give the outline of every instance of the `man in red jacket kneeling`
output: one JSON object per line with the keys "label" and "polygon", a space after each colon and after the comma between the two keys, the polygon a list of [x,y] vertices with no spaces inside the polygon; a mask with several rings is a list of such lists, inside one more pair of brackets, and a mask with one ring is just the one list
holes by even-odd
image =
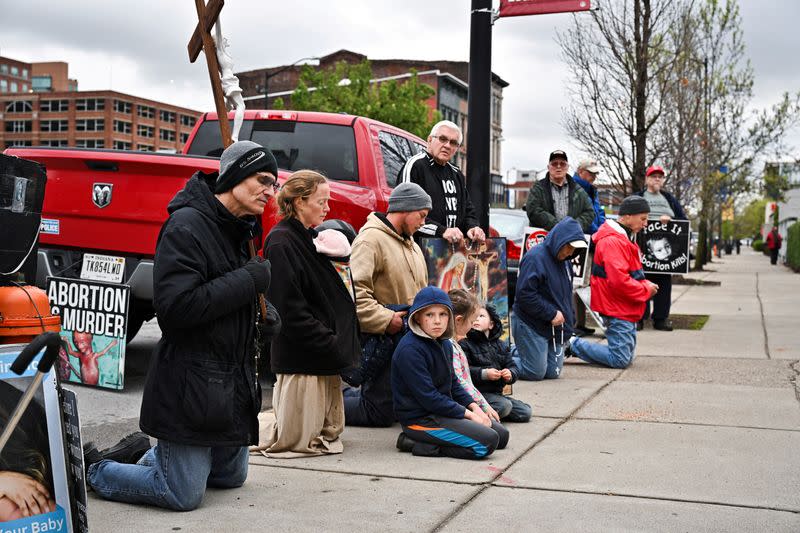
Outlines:
{"label": "man in red jacket kneeling", "polygon": [[636,324],[643,314],[646,303],[658,290],[658,286],[645,278],[642,266],[639,247],[634,243],[636,234],[646,226],[650,209],[648,202],[639,196],[629,196],[622,201],[617,221],[607,220],[592,237],[595,247],[591,276],[591,308],[601,314],[606,322],[607,346],[575,337],[570,340],[567,354],[576,356],[586,361],[614,368],[627,368],[633,360],[636,341]]}

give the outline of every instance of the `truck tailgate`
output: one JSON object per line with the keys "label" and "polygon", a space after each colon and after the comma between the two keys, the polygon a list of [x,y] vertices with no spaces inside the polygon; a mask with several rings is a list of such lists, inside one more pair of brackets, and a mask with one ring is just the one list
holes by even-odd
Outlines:
{"label": "truck tailgate", "polygon": [[44,222],[40,240],[42,246],[57,246],[152,257],[160,228],[167,217],[166,205],[197,169],[207,172],[218,171],[219,160],[215,158],[133,152],[65,149],[22,149],[9,149],[5,153],[41,162],[46,166],[48,179],[45,194],[42,218]]}

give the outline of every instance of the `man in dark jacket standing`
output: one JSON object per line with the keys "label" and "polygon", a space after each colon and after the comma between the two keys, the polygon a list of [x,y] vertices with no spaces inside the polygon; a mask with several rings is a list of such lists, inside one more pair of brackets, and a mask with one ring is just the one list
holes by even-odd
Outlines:
{"label": "man in dark jacket standing", "polygon": [[572,272],[570,260],[578,249],[588,247],[580,227],[572,217],[566,216],[550,231],[543,242],[525,254],[520,264],[511,324],[513,334],[520,357],[519,378],[525,380],[537,380],[558,378],[563,365],[564,347],[573,332],[574,314],[572,303]]}
{"label": "man in dark jacket standing", "polygon": [[569,216],[578,221],[583,233],[588,233],[595,215],[590,198],[583,189],[576,184],[572,177],[567,174],[568,164],[567,154],[561,150],[555,150],[549,155],[548,171],[545,177],[532,185],[526,203],[526,210],[531,226],[542,228],[549,231],[564,217]]}
{"label": "man in dark jacket standing", "polygon": [[[646,188],[636,194],[646,199],[650,207],[650,218],[657,218],[663,223],[669,222],[671,219],[686,220],[686,215],[681,205],[674,196],[663,190],[665,175],[664,169],[656,164],[647,168],[645,182]],[[672,331],[673,327],[668,319],[670,314],[672,278],[669,274],[648,273],[645,278],[658,285],[658,292],[652,297],[653,307],[652,316],[654,329],[665,331]],[[643,326],[643,320],[650,318],[650,302],[648,300],[642,320],[637,326],[640,330]]]}
{"label": "man in dark jacket standing", "polygon": [[398,183],[417,183],[432,198],[432,206],[425,223],[417,232],[417,237],[441,237],[452,243],[460,243],[464,237],[480,242],[485,240],[485,234],[480,227],[466,187],[465,178],[459,168],[450,162],[463,142],[463,135],[459,126],[452,122],[444,120],[434,125],[428,138],[427,150],[416,155],[409,159],[401,170]]}
{"label": "man in dark jacket standing", "polygon": [[150,363],[142,401],[140,429],[159,440],[135,465],[98,459],[96,450],[86,451],[89,485],[103,498],[132,503],[142,503],[182,511],[195,509],[202,501],[206,487],[230,488],[242,486],[247,476],[248,445],[257,443],[261,392],[257,379],[257,329],[268,336],[275,333],[278,320],[275,314],[267,324],[258,323],[258,295],[265,293],[270,281],[270,263],[259,258],[248,259],[247,244],[260,230],[257,218],[277,191],[277,164],[270,151],[251,141],[238,141],[221,154],[219,174],[196,173],[168,204],[169,217],[160,232],[154,262],[154,303],[162,336]]}

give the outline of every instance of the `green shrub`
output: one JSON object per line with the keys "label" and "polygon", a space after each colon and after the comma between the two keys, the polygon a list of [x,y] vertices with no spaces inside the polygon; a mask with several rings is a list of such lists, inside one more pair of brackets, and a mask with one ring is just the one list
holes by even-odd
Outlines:
{"label": "green shrub", "polygon": [[796,222],[788,228],[787,235],[787,262],[791,268],[792,268],[796,271],[800,270],[800,222]]}
{"label": "green shrub", "polygon": [[752,247],[754,251],[759,251],[763,252],[765,245],[764,241],[762,240],[756,240],[752,242]]}

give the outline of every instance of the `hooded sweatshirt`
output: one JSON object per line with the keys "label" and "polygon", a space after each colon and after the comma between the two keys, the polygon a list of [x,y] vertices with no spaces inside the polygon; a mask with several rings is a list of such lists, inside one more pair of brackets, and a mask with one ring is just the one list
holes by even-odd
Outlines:
{"label": "hooded sweatshirt", "polygon": [[[520,263],[513,310],[516,315],[541,336],[550,339],[553,335],[553,327],[551,323],[557,311],[561,311],[565,319],[563,326],[563,337],[568,340],[573,331],[574,321],[574,313],[572,301],[572,274],[569,258],[562,261],[557,260],[558,253],[562,247],[575,240],[585,240],[580,226],[576,220],[568,216],[555,225],[542,243],[525,254]],[[560,337],[560,327],[556,327],[556,334]]]}
{"label": "hooded sweatshirt", "polygon": [[624,227],[614,220],[607,220],[592,237],[595,244],[595,253],[592,266],[591,287],[591,308],[604,315],[632,322],[638,321],[643,315],[646,303],[650,295],[642,268],[639,246],[631,241]]}
{"label": "hooded sweatshirt", "polygon": [[[514,383],[518,378],[518,369],[513,360],[508,343],[501,339],[503,332],[503,325],[500,317],[492,306],[485,307],[493,324],[487,335],[482,331],[471,329],[460,343],[468,359],[471,377],[474,384],[480,392],[501,394],[505,385],[509,383]],[[511,382],[507,382],[503,379],[495,380],[489,380],[485,378],[487,369],[494,369],[501,370],[506,368],[510,369],[512,376]]]}
{"label": "hooded sweatshirt", "polygon": [[[410,331],[405,334],[398,345],[392,357],[391,381],[395,414],[402,425],[410,425],[429,415],[435,415],[459,419],[464,418],[465,410],[473,401],[472,397],[463,390],[454,373],[451,338],[454,332],[454,320],[450,299],[444,291],[435,287],[426,287],[417,294],[410,309],[408,321]],[[432,305],[444,305],[449,311],[450,316],[446,330],[438,339],[433,339],[424,332],[414,319],[415,314]]]}

